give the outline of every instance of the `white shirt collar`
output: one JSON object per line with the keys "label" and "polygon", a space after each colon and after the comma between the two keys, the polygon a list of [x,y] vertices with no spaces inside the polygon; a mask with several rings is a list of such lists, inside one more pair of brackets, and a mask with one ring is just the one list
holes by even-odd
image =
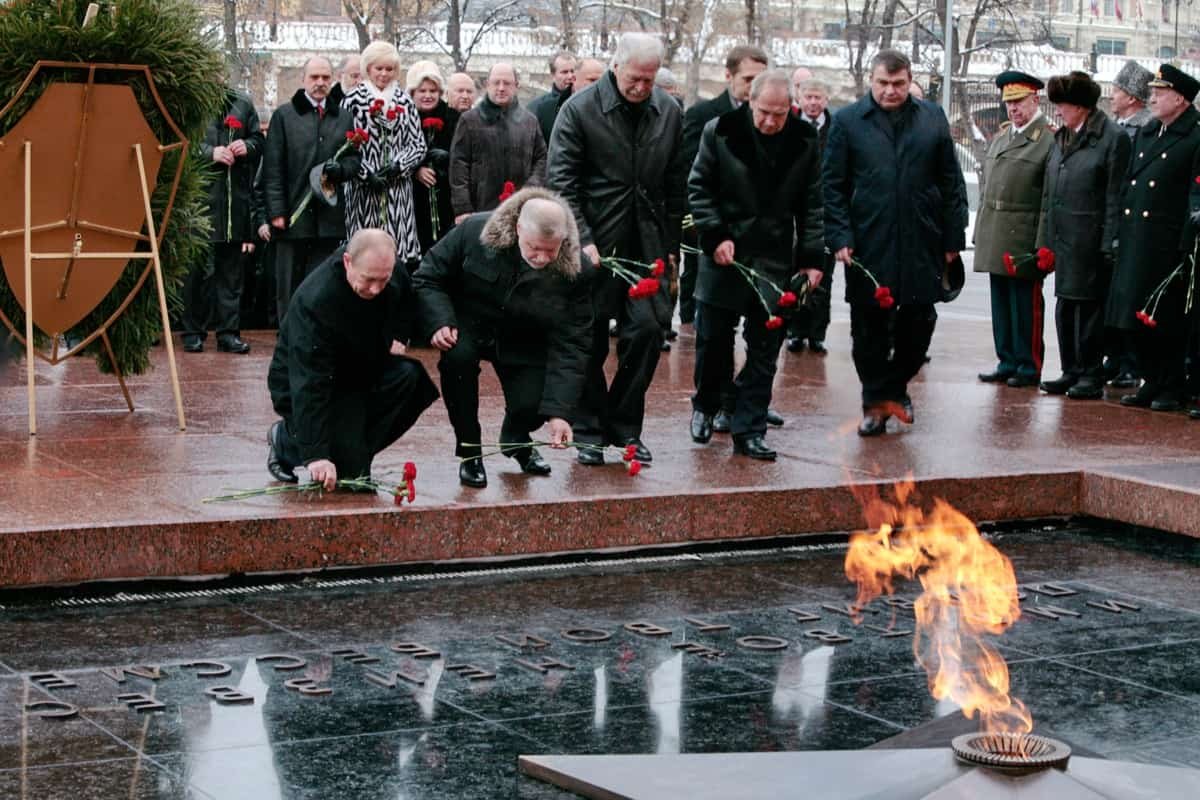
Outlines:
{"label": "white shirt collar", "polygon": [[1043,116],[1041,109],[1039,108],[1031,118],[1025,125],[1018,127],[1014,127],[1014,132],[1022,133],[1039,119]]}

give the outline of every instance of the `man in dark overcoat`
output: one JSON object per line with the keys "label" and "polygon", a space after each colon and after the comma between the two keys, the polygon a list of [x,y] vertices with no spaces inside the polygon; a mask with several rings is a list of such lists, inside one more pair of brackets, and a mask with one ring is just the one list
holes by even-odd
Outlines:
{"label": "man in dark overcoat", "polygon": [[[1192,285],[1192,267],[1185,260],[1195,256],[1196,226],[1192,215],[1200,206],[1200,114],[1193,105],[1200,82],[1170,64],[1163,64],[1152,83],[1150,106],[1154,119],[1138,131],[1122,187],[1120,222],[1117,235],[1119,257],[1106,310],[1106,323],[1122,330],[1133,330],[1138,363],[1144,382],[1137,392],[1121,398],[1121,404],[1170,411],[1178,409],[1184,400],[1184,362],[1187,346],[1186,302]],[[1185,266],[1166,286],[1156,308],[1146,309],[1151,294],[1182,262]],[[1146,310],[1153,315],[1154,327],[1140,322],[1136,312]]]}
{"label": "man in dark overcoat", "polygon": [[1117,238],[1121,186],[1129,160],[1129,138],[1096,106],[1102,90],[1088,74],[1077,71],[1051,78],[1046,91],[1064,123],[1056,132],[1047,167],[1037,245],[1055,252],[1056,325],[1063,373],[1059,378],[1041,381],[1040,389],[1050,394],[1064,394],[1073,399],[1098,399],[1103,393],[1104,308],[1112,273],[1114,243]]}
{"label": "man in dark overcoat", "polygon": [[[778,356],[785,333],[781,318],[774,321],[781,295],[770,283],[786,290],[796,272],[804,271],[811,288],[821,286],[824,249],[819,151],[816,130],[791,114],[790,78],[783,70],[767,70],[753,80],[748,103],[707,124],[689,179],[689,201],[703,252],[696,289],[696,356],[691,437],[700,444],[711,440],[713,417],[721,407],[722,395],[733,369],[734,336],[738,321],[744,319],[745,362],[734,383],[733,452],[762,460],[774,460],[776,453],[766,445],[767,413]],[[734,264],[734,260],[766,276],[752,287]]]}
{"label": "man in dark overcoat", "polygon": [[589,286],[580,276],[580,246],[576,224],[567,202],[547,190],[533,187],[519,191],[489,214],[472,215],[427,253],[414,277],[421,313],[422,337],[442,352],[438,365],[444,400],[455,434],[461,484],[476,488],[486,487],[487,477],[481,456],[481,429],[478,416],[480,363],[491,361],[502,386],[506,410],[499,437],[506,455],[516,459],[524,473],[546,475],[552,470],[533,447],[508,447],[530,442],[530,433],[548,422],[550,444],[562,445],[571,441],[571,424],[583,390],[591,333],[591,306]]}
{"label": "man in dark overcoat", "polygon": [[527,108],[537,119],[545,141],[548,145],[554,122],[561,107],[571,95],[576,79],[577,58],[569,52],[559,51],[549,60],[549,67],[552,83],[549,91],[530,102]]}
{"label": "man in dark overcoat", "polygon": [[379,229],[362,229],[306,278],[293,297],[290,312],[282,322],[267,380],[274,408],[281,418],[268,431],[268,469],[278,481],[296,482],[295,468],[306,465],[311,478],[332,491],[338,479],[369,476],[373,457],[405,433],[439,394],[419,361],[403,356],[415,322],[415,298],[407,271],[397,263],[395,241]]}
{"label": "man in dark overcoat", "polygon": [[185,280],[183,289],[182,338],[185,352],[201,352],[209,327],[216,331],[218,351],[247,354],[251,347],[240,338],[240,316],[245,264],[255,250],[251,204],[253,185],[263,152],[264,140],[257,112],[249,97],[229,89],[222,115],[210,122],[199,148],[199,156],[209,167],[208,217],[211,225],[209,254],[206,264],[194,266]]}
{"label": "man in dark overcoat", "polygon": [[823,158],[825,240],[838,261],[846,265],[846,296],[851,312],[852,355],[862,386],[863,419],[858,429],[861,436],[881,435],[891,414],[909,423],[913,409],[906,386],[922,367],[937,319],[934,303],[943,297],[944,274],[964,247],[968,213],[965,184],[945,115],[936,104],[910,97],[911,63],[903,53],[883,49],[872,59],[870,93],[834,114]]}
{"label": "man in dark overcoat", "polygon": [[[587,264],[599,269],[601,256],[615,256],[646,264],[658,259],[674,263],[678,249],[685,199],[687,168],[681,150],[682,115],[677,102],[653,84],[662,59],[662,44],[649,34],[624,34],[619,41],[611,69],[597,82],[573,95],[561,109],[551,137],[547,184],[569,201],[575,215]],[[574,426],[575,439],[594,444],[636,445],[638,462],[649,462],[653,456],[641,441],[646,394],[659,359],[664,327],[669,323],[668,287],[664,283],[654,298],[631,299],[626,283],[604,271],[591,279],[594,316],[586,385]],[[617,319],[617,370],[610,387],[603,367],[609,351],[608,319]],[[578,455],[581,464],[603,464],[602,452],[583,448]]]}
{"label": "man in dark overcoat", "polygon": [[352,114],[327,100],[333,76],[329,60],[315,55],[307,60],[303,68],[303,85],[288,102],[277,108],[271,118],[265,146],[263,170],[264,195],[268,218],[274,231],[277,314],[281,326],[293,291],[314,268],[326,260],[346,237],[345,211],[341,203],[333,207],[315,196],[293,221],[292,216],[310,190],[309,172],[319,164],[328,180],[337,184],[358,173],[359,161],[357,150],[351,146],[337,161],[333,157],[346,142],[346,135],[352,128]]}
{"label": "man in dark overcoat", "polygon": [[981,199],[974,232],[974,271],[989,274],[993,339],[998,362],[994,370],[978,375],[981,382],[1005,382],[1012,387],[1036,387],[1040,379],[1044,352],[1043,328],[1044,314],[1043,280],[1046,274],[1029,255],[1035,251],[1047,160],[1053,144],[1053,132],[1039,106],[1039,92],[1045,85],[1039,78],[1011,69],[995,78],[1009,118],[989,145],[985,160]]}

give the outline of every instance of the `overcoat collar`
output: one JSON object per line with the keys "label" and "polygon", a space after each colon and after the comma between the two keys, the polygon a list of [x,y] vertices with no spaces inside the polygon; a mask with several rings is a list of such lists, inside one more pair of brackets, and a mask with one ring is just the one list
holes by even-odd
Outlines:
{"label": "overcoat collar", "polygon": [[[716,129],[717,136],[724,137],[732,154],[750,168],[754,169],[758,161],[751,107],[746,103],[740,107],[724,114],[719,117]],[[814,140],[818,137],[816,129],[789,113],[783,129],[776,136],[782,137],[782,145],[779,149],[779,162],[775,165],[780,175],[784,174],[800,154],[803,140]]]}
{"label": "overcoat collar", "polygon": [[1155,119],[1142,128],[1134,141],[1134,150],[1131,157],[1132,162],[1131,173],[1136,174],[1159,158],[1165,151],[1191,134],[1200,124],[1200,112],[1193,107],[1188,107],[1174,122],[1167,126],[1166,131],[1159,135],[1162,125],[1161,121]]}
{"label": "overcoat collar", "polygon": [[[596,84],[596,90],[600,96],[601,111],[606,115],[611,113],[618,108],[624,101],[617,88],[614,74],[610,69]],[[656,87],[652,91],[651,96],[644,102],[648,110],[660,116],[664,111],[664,102],[675,103],[670,97]]]}
{"label": "overcoat collar", "polygon": [[[306,95],[305,91],[301,88],[296,91],[291,100],[292,105],[296,112],[302,116],[316,113],[316,107],[311,103]],[[333,104],[327,96],[325,103],[325,108],[326,116],[332,116],[336,117],[340,112],[340,106],[334,103]]]}

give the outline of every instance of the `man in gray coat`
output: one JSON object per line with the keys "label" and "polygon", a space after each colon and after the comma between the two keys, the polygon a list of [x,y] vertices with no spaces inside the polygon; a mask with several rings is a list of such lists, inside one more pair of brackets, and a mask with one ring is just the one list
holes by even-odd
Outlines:
{"label": "man in gray coat", "polygon": [[[560,111],[552,133],[548,166],[548,185],[569,201],[578,223],[587,272],[591,273],[594,320],[587,379],[579,411],[573,421],[576,440],[597,444],[636,445],[638,462],[649,462],[653,456],[641,441],[646,393],[657,365],[670,308],[666,282],[655,297],[631,299],[625,283],[601,268],[601,254],[648,264],[656,259],[673,262],[678,251],[688,165],[681,153],[682,115],[677,102],[653,84],[664,53],[659,39],[647,34],[623,34],[618,44],[610,70],[593,85],[573,94]],[[617,372],[609,387],[603,368],[609,350],[608,319],[618,319]],[[603,464],[602,451],[583,449],[577,454],[581,464]]]}
{"label": "man in gray coat", "polygon": [[1132,59],[1126,62],[1113,81],[1110,103],[1111,116],[1120,128],[1132,139],[1140,128],[1152,120],[1151,112],[1147,106],[1150,96],[1150,83],[1154,78],[1154,74]]}

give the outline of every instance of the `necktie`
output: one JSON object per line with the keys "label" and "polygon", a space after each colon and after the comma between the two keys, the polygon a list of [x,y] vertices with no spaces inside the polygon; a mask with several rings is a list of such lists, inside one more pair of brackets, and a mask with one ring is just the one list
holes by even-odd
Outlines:
{"label": "necktie", "polygon": [[317,111],[319,120],[323,120],[325,113],[325,108],[323,104],[319,104],[317,107]]}

